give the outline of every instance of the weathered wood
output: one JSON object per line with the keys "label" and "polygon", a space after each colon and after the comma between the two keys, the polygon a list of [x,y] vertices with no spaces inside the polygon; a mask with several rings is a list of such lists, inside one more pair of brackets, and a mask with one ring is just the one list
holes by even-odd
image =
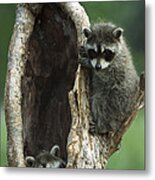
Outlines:
{"label": "weathered wood", "polygon": [[18,6],[17,4],[16,16],[16,20],[12,37],[9,50],[8,59],[8,63],[7,80],[6,85],[5,104],[6,116],[7,130],[8,148],[7,146],[8,152],[8,166],[23,167],[24,165],[23,141],[22,133],[23,131],[22,119],[21,108],[21,96],[22,98],[21,89],[21,78],[23,74],[24,64],[25,63],[26,47],[28,40],[29,36],[32,31],[34,23],[34,18],[27,5],[23,4],[19,4]]}

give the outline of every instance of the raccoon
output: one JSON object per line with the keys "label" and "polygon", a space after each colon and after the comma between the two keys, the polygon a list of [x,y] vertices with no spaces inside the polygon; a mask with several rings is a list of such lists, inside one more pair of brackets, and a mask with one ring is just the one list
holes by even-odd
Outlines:
{"label": "raccoon", "polygon": [[27,167],[44,168],[63,168],[67,165],[66,164],[59,156],[60,150],[58,145],[54,145],[56,146],[53,146],[50,152],[45,150],[43,150],[40,154],[35,157],[37,158],[35,158],[32,156],[27,156],[26,159],[26,165]]}
{"label": "raccoon", "polygon": [[80,62],[82,66],[89,68],[91,73],[90,92],[90,103],[92,115],[92,119],[90,123],[90,132],[92,133],[103,134],[118,131],[121,125],[124,121],[130,114],[136,102],[137,90],[138,92],[139,79],[132,61],[132,58],[129,50],[123,36],[123,29],[111,23],[100,23],[92,26],[83,30],[84,34],[87,39],[85,44],[80,50]]}

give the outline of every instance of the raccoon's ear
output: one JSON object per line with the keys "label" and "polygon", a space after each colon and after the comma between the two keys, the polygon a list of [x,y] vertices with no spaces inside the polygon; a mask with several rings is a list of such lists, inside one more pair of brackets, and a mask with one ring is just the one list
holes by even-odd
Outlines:
{"label": "raccoon's ear", "polygon": [[56,156],[60,156],[60,147],[58,145],[54,145],[51,150],[50,153],[52,155]]}
{"label": "raccoon's ear", "polygon": [[27,156],[26,159],[26,165],[29,167],[34,167],[36,162],[35,158],[32,156]]}
{"label": "raccoon's ear", "polygon": [[89,28],[85,28],[84,27],[83,32],[86,38],[88,38],[92,33],[92,32]]}
{"label": "raccoon's ear", "polygon": [[119,39],[123,33],[124,30],[120,27],[116,27],[118,28],[114,29],[112,33],[115,39]]}

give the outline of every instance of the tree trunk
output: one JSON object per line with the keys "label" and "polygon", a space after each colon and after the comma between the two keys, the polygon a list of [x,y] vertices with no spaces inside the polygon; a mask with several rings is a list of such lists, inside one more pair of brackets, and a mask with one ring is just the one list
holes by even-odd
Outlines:
{"label": "tree trunk", "polygon": [[126,120],[118,132],[109,137],[103,136],[93,136],[89,134],[89,122],[91,118],[88,99],[89,95],[89,76],[87,71],[83,69],[78,64],[78,48],[85,43],[85,38],[82,33],[82,29],[90,25],[89,20],[84,10],[79,3],[48,3],[44,4],[17,4],[16,19],[14,30],[11,41],[8,58],[8,72],[7,76],[5,104],[8,139],[8,165],[16,167],[25,167],[25,156],[36,156],[42,149],[49,150],[57,143],[60,147],[61,158],[67,161],[67,168],[105,168],[109,157],[118,149],[122,136],[128,128],[133,120],[135,115],[139,108],[142,99],[144,95],[143,90],[140,85],[137,104],[132,113]]}

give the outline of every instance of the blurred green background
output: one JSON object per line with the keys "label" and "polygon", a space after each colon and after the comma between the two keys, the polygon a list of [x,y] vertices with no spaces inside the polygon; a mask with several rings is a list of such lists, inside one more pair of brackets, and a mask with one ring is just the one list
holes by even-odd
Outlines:
{"label": "blurred green background", "polygon": [[[145,52],[145,6],[144,1],[124,1],[89,2],[85,2],[81,3],[85,8],[88,15],[92,24],[99,21],[110,21],[124,28],[124,34],[133,56],[133,60],[137,70],[138,74],[144,70]],[[125,135],[122,141],[121,145],[121,149],[112,156],[108,164],[107,169],[124,169],[143,170],[145,167],[145,153],[144,120],[144,112],[142,109],[138,114],[135,120],[128,131]],[[0,7],[0,109],[1,107],[0,132],[1,137],[0,140],[0,166],[4,166],[7,165],[6,151],[7,147],[6,142],[7,135],[6,131],[4,111],[3,106],[4,90],[6,77],[7,61],[7,53],[15,19],[15,4],[1,4]]]}

